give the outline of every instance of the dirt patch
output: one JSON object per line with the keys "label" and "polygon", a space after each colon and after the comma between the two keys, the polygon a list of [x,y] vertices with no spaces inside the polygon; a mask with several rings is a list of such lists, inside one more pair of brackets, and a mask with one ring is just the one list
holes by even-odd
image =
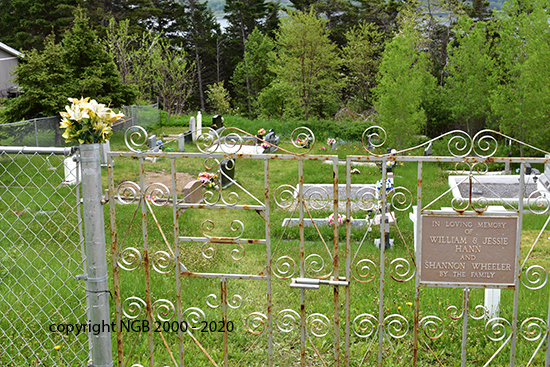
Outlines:
{"label": "dirt patch", "polygon": [[[145,187],[153,183],[162,183],[172,191],[172,177],[169,171],[162,170],[164,171],[150,171],[145,173]],[[191,181],[195,180],[197,178],[187,173],[180,172],[176,172],[176,189],[178,193],[183,192],[185,185]]]}

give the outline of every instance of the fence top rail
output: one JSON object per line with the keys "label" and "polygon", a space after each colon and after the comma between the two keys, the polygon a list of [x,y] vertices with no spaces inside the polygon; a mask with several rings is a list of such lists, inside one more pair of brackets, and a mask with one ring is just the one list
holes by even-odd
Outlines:
{"label": "fence top rail", "polygon": [[74,154],[78,148],[77,146],[69,147],[38,147],[16,146],[0,146],[0,153],[11,154],[48,154],[63,155],[68,156]]}

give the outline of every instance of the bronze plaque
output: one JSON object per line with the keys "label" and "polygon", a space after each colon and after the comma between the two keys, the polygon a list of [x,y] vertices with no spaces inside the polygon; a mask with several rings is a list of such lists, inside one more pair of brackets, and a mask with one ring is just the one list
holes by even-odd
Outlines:
{"label": "bronze plaque", "polygon": [[463,215],[456,216],[434,215],[422,215],[421,263],[419,276],[421,283],[464,286],[469,284],[492,285],[515,285],[514,279],[516,262],[516,247],[517,216],[493,216],[477,215],[473,216]]}

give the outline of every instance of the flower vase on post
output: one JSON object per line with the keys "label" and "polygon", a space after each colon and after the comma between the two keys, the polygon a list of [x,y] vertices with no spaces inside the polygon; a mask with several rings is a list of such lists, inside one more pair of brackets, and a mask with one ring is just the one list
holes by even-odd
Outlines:
{"label": "flower vase on post", "polygon": [[[62,119],[60,127],[65,130],[62,136],[69,142],[78,142],[80,146],[80,151],[83,212],[86,253],[86,273],[84,279],[86,283],[85,288],[89,294],[87,299],[90,324],[95,325],[111,324],[110,319],[108,284],[104,219],[102,201],[102,188],[100,154],[100,144],[108,140],[112,134],[112,124],[124,115],[115,113],[104,105],[88,98],[75,99],[69,98],[73,105],[64,107],[66,111],[60,112]],[[103,366],[112,365],[111,331],[107,328],[96,335],[91,339],[92,348],[92,360],[94,365]]]}

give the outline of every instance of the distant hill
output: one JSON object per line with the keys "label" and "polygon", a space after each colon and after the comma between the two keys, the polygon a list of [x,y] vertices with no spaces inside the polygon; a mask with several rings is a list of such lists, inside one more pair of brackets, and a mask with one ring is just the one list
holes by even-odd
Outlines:
{"label": "distant hill", "polygon": [[[223,14],[223,9],[225,4],[225,0],[208,0],[208,3],[210,7],[216,15],[220,15]],[[285,6],[287,5],[291,5],[291,2],[288,0],[281,0],[281,5]]]}
{"label": "distant hill", "polygon": [[[217,16],[220,16],[224,14],[223,9],[225,4],[225,0],[208,0],[208,3],[210,7],[214,12]],[[491,9],[495,9],[500,10],[505,0],[489,0],[490,4],[489,8]],[[288,0],[281,0],[281,5],[286,6],[290,6],[292,3]]]}

